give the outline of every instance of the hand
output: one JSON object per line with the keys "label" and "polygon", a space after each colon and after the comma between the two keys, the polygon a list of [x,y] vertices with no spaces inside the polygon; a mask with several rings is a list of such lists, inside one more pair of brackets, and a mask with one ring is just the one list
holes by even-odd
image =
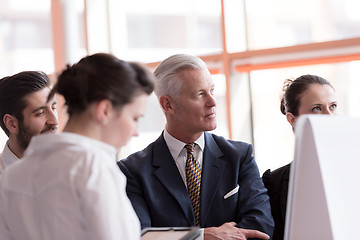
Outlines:
{"label": "hand", "polygon": [[205,228],[204,231],[204,240],[246,240],[249,238],[257,238],[261,239],[268,240],[270,237],[266,234],[257,230],[254,230],[244,229],[236,227],[236,223],[234,222],[227,222],[229,223],[225,223],[219,227],[215,227]]}

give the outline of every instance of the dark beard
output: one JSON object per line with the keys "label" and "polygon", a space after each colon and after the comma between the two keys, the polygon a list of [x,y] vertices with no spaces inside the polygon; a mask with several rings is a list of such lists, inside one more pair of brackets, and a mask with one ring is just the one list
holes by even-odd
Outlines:
{"label": "dark beard", "polygon": [[19,121],[19,133],[17,137],[18,142],[21,147],[25,150],[28,146],[33,135],[29,131],[23,124],[23,123]]}

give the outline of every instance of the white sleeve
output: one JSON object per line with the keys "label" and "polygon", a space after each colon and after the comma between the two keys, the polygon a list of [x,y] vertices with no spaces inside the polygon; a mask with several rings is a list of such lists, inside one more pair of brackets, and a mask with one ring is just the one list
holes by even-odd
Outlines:
{"label": "white sleeve", "polygon": [[199,236],[196,240],[204,240],[204,228],[200,228],[199,231],[200,231],[200,235]]}
{"label": "white sleeve", "polygon": [[[1,184],[0,185],[0,239],[3,240],[11,240],[10,231],[7,226],[5,220],[5,218],[4,213],[2,208],[4,205],[2,195],[2,188]],[[0,183],[1,183],[1,172],[0,174]]]}
{"label": "white sleeve", "polygon": [[0,153],[0,175],[1,175],[4,169],[4,165],[2,159],[1,155],[2,157],[2,153]]}
{"label": "white sleeve", "polygon": [[11,239],[10,234],[10,232],[6,225],[4,218],[1,212],[0,213],[0,239],[3,240],[9,240]]}
{"label": "white sleeve", "polygon": [[85,219],[87,224],[87,228],[91,231],[91,236],[95,239],[115,239],[140,240],[140,224],[136,214],[125,192],[126,179],[115,163],[112,166],[111,164],[98,161],[92,161],[92,165],[90,166],[83,179],[84,180],[80,190],[82,199],[81,202]]}

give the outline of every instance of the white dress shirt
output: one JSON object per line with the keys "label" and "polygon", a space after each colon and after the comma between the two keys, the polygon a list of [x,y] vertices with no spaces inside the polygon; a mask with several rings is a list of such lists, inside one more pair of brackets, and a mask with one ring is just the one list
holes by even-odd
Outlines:
{"label": "white dress shirt", "polygon": [[44,134],[33,137],[22,161],[16,162],[2,174],[0,184],[0,240],[10,239],[15,240],[44,240],[48,239],[85,240],[109,240],[122,239],[131,240],[140,238],[140,223],[125,192],[126,179],[116,164],[116,151],[114,147],[96,140],[72,133],[60,133],[56,134]]}
{"label": "white dress shirt", "polygon": [[16,161],[20,159],[9,149],[8,145],[8,141],[7,141],[1,154],[0,155],[0,174],[8,167],[12,164],[16,162]]}
{"label": "white dress shirt", "polygon": [[[186,176],[185,169],[187,157],[187,152],[186,148],[184,148],[187,143],[184,143],[178,140],[169,134],[165,128],[164,133],[164,138],[166,143],[173,158],[174,159],[184,183],[186,187],[187,186],[186,181]],[[203,155],[203,150],[205,146],[204,135],[203,133],[195,142],[196,143],[193,154],[195,158],[199,163],[202,169]]]}

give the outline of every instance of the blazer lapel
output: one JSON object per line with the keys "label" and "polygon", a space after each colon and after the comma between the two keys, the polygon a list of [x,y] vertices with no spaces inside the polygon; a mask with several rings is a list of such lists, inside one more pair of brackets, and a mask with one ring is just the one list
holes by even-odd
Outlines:
{"label": "blazer lapel", "polygon": [[156,169],[153,172],[153,173],[172,196],[175,198],[183,212],[190,226],[195,225],[195,221],[191,203],[188,193],[174,160],[170,152],[162,135],[161,135],[154,145],[153,167]]}
{"label": "blazer lapel", "polygon": [[221,151],[211,135],[205,131],[205,147],[203,157],[202,182],[201,187],[200,210],[200,220],[201,224],[205,223],[211,207],[215,196],[218,189],[221,178],[224,172],[226,162],[220,159],[223,155],[222,151]]}

